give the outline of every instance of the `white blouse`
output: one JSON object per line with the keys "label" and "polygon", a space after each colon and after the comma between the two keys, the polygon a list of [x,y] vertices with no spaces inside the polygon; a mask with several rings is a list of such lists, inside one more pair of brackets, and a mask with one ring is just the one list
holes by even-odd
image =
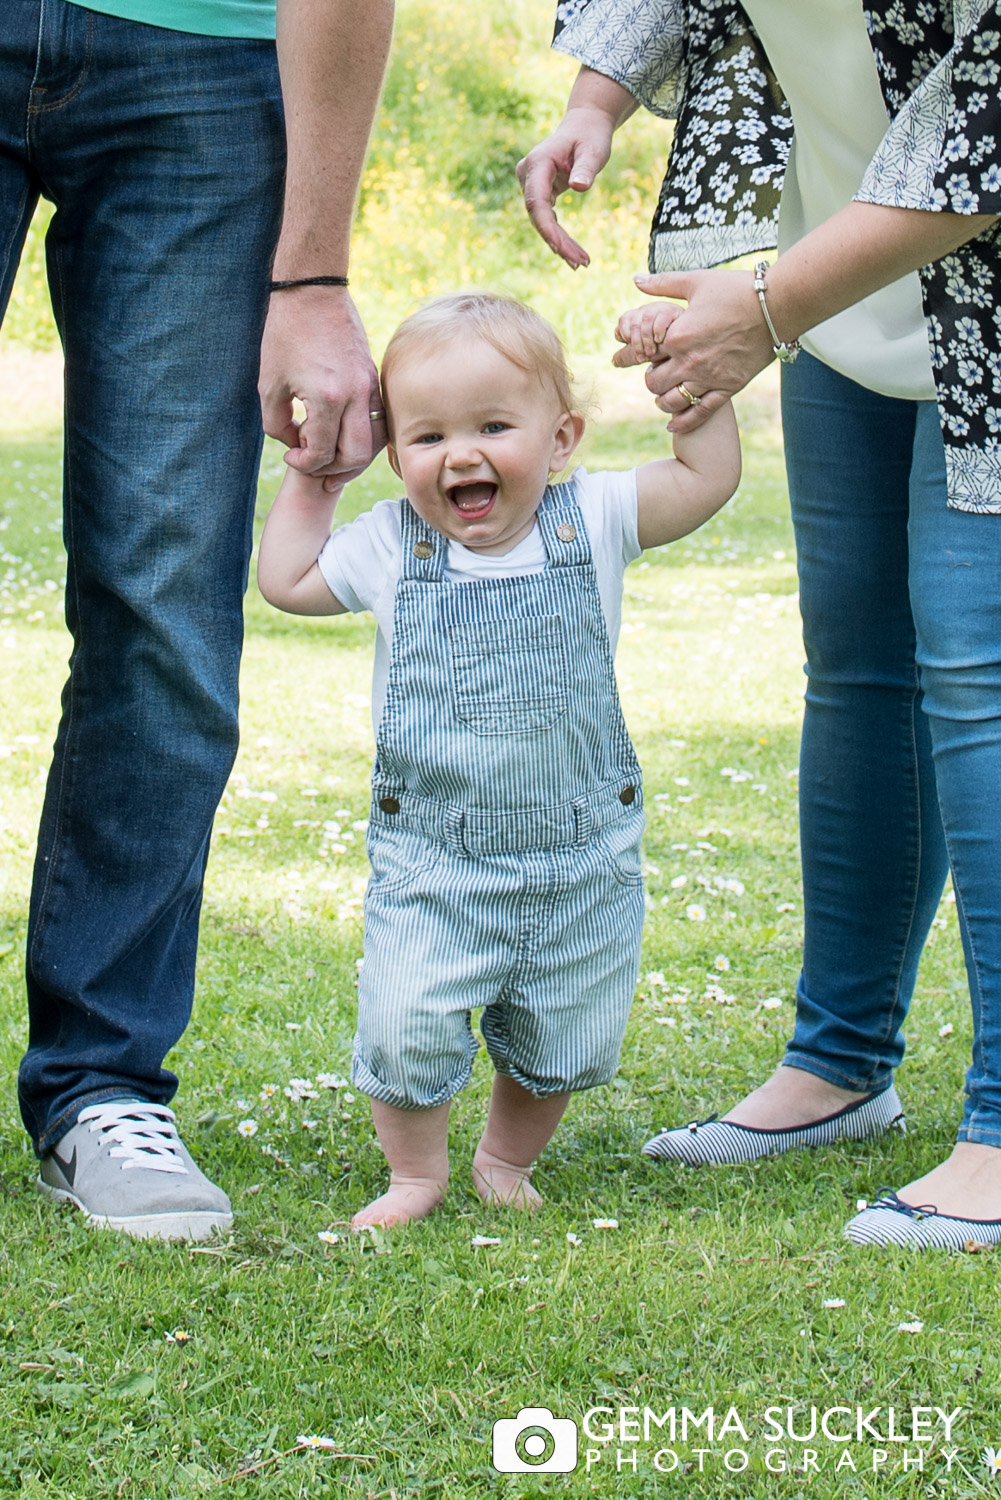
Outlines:
{"label": "white blouse", "polygon": [[[887,129],[888,119],[860,0],[741,0],[791,107],[795,134],[781,199],[778,248],[781,252],[851,201]],[[816,327],[801,339],[804,348],[835,370],[884,395],[908,399],[936,399],[918,276],[915,271]]]}

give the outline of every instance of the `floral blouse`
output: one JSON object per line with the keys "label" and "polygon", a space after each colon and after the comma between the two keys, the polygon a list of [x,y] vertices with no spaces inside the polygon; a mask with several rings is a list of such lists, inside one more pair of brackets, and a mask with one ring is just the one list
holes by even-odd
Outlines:
{"label": "floral blouse", "polygon": [[[793,130],[789,110],[753,27],[736,0],[559,0],[554,46],[626,87],[648,109],[678,122],[652,229],[650,263],[652,270],[685,269],[717,263],[775,245],[779,198]],[[888,114],[888,128],[855,196],[862,201],[929,211],[1001,215],[1001,0],[871,0],[864,11]],[[1000,223],[919,273],[946,453],[949,504],[960,510],[1001,513],[1001,232]]]}

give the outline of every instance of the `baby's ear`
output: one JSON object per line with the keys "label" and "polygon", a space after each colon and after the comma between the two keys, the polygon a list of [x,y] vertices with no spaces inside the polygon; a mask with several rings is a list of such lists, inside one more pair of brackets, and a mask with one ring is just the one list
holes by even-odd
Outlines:
{"label": "baby's ear", "polygon": [[552,473],[557,473],[566,468],[583,435],[586,423],[583,414],[576,412],[564,412],[559,419],[554,436],[554,447],[549,466]]}

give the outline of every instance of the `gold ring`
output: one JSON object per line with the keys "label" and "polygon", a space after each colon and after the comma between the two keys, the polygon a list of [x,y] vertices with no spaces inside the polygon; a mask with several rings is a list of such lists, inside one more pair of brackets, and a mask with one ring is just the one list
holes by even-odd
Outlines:
{"label": "gold ring", "polygon": [[684,383],[679,383],[676,388],[685,398],[692,407],[697,406],[701,403],[701,397],[693,394],[687,388]]}
{"label": "gold ring", "polygon": [[374,410],[369,412],[370,421],[379,421],[385,418],[385,410]]}

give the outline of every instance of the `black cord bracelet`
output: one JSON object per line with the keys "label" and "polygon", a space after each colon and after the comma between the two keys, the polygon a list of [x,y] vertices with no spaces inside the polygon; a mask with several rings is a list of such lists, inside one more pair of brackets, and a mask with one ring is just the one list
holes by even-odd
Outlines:
{"label": "black cord bracelet", "polygon": [[319,276],[285,280],[272,280],[269,284],[269,292],[274,292],[308,286],[328,286],[347,287],[349,283],[348,276]]}

